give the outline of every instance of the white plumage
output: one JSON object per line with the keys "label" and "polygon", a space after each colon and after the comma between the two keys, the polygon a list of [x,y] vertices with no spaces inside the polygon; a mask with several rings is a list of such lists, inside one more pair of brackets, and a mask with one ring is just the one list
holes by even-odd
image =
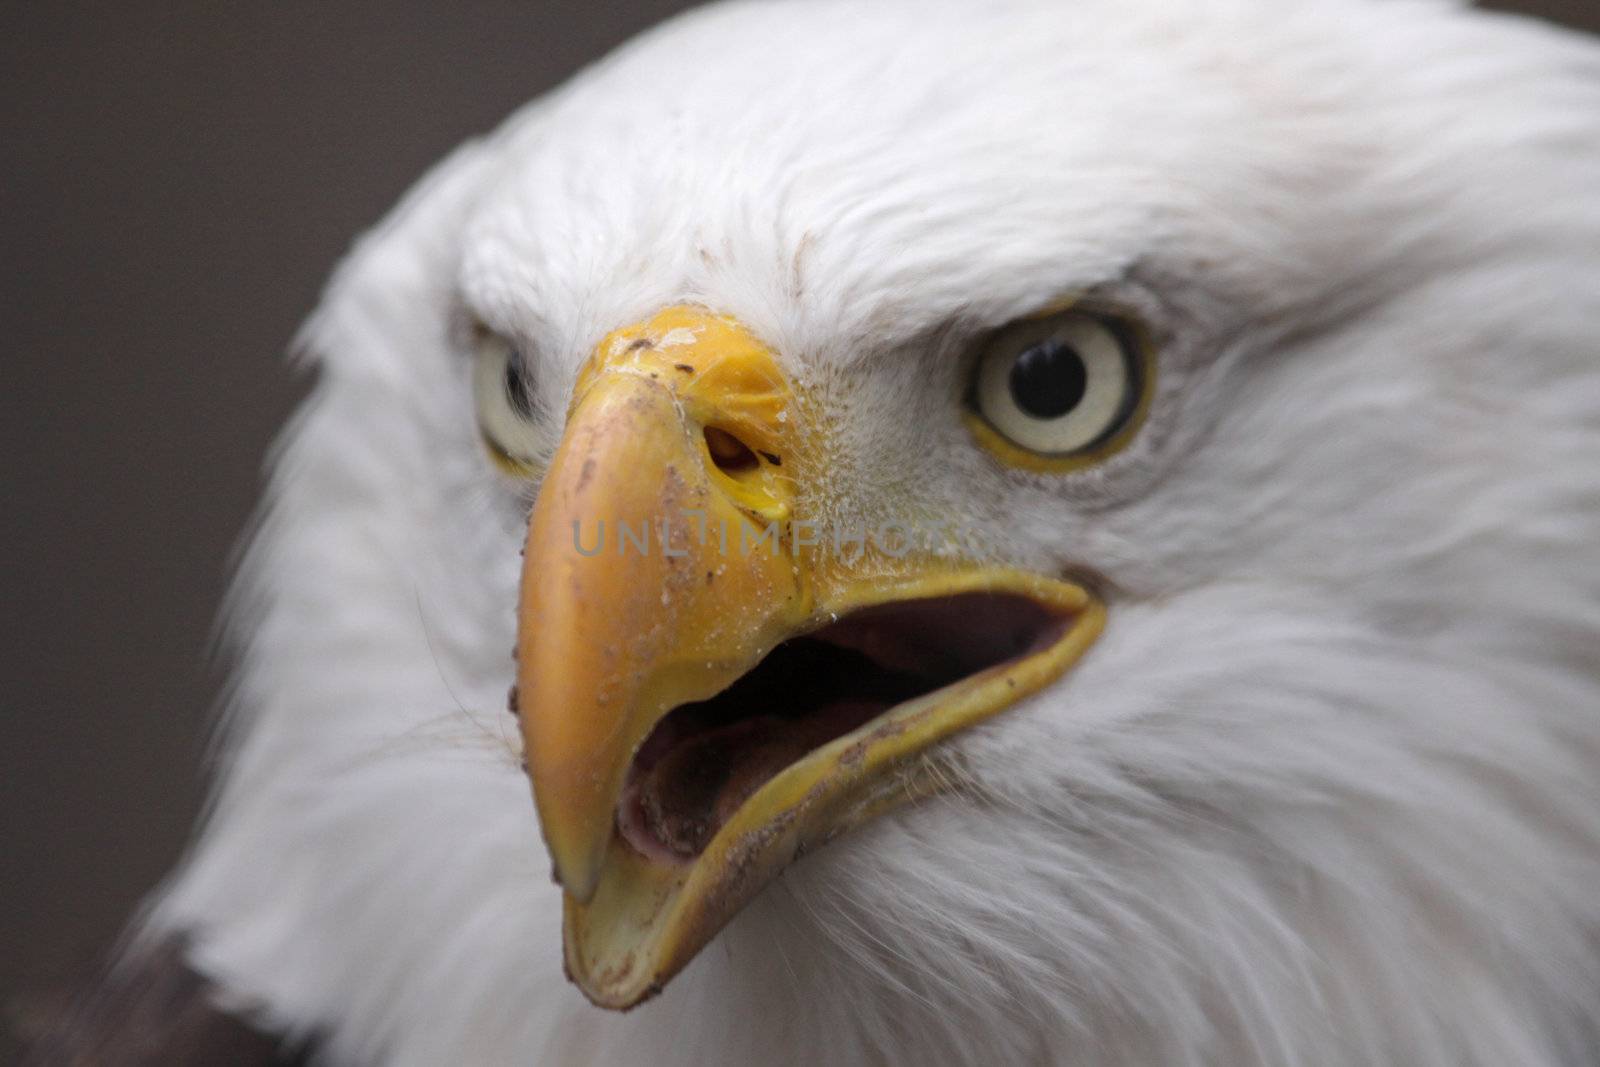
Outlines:
{"label": "white plumage", "polygon": [[[328,1062],[361,1064],[896,1063],[1582,1065],[1600,1050],[1600,46],[1544,26],[1424,0],[936,3],[776,1],[707,8],[649,34],[442,163],[347,260],[302,339],[320,381],[279,452],[262,524],[231,611],[243,654],[217,799],[192,854],[153,910],[146,931],[189,936],[194,965],[268,1026],[322,1038]],[[562,977],[559,910],[505,703],[527,489],[494,471],[476,439],[464,323],[476,315],[531,353],[538,426],[553,449],[577,366],[607,331],[683,301],[738,315],[823,397],[844,448],[835,515],[860,518],[886,484],[914,493],[919,508],[979,525],[1008,564],[1098,575],[1110,593],[1110,626],[1080,666],[1042,694],[938,750],[966,788],[889,814],[806,858],[763,892],[658,999],[623,1016],[594,1010]],[[1092,471],[1059,475],[1007,471],[976,446],[960,420],[958,341],[1074,291],[1100,292],[1138,310],[1160,342],[1159,393],[1131,446]]]}

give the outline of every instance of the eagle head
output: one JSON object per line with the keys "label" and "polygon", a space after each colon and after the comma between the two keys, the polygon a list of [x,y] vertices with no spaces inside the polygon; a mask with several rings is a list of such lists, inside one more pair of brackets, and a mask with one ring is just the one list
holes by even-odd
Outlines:
{"label": "eagle head", "polygon": [[302,337],[318,381],[283,443],[234,611],[241,661],[218,796],[198,843],[151,917],[234,1002],[355,1062],[1576,1063],[1600,1041],[1600,51],[1576,35],[1437,2],[899,2],[717,5],[653,31],[449,157],[348,257]]}

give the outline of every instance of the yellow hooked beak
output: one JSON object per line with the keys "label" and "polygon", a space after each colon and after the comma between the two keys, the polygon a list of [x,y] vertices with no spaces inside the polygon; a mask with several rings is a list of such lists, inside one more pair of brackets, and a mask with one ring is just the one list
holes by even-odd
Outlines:
{"label": "yellow hooked beak", "polygon": [[518,704],[537,809],[564,898],[567,973],[597,1005],[626,1009],[658,991],[766,883],[804,851],[885,809],[934,788],[917,755],[953,732],[999,711],[1058,677],[1094,641],[1103,623],[1103,607],[1078,585],[918,547],[896,532],[840,531],[807,518],[836,503],[828,498],[829,444],[821,421],[766,348],[735,320],[680,306],[603,339],[577,382],[565,432],[530,517],[519,608]]}

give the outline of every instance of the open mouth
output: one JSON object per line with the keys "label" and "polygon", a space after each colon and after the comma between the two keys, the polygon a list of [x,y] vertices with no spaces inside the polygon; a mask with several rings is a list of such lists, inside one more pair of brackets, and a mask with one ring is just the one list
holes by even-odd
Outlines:
{"label": "open mouth", "polygon": [[659,721],[635,754],[617,807],[618,834],[640,855],[659,863],[688,863],[698,856],[743,803],[771,779],[825,745],[872,723],[890,709],[1038,652],[1060,639],[1073,618],[1022,594],[979,591],[893,602],[860,609],[819,629],[784,641],[749,671],[711,699],[678,706]]}
{"label": "open mouth", "polygon": [[[564,959],[568,975],[597,1006],[624,1010],[654,995],[791,863],[853,829],[959,781],[939,764],[952,756],[935,746],[1054,684],[1087,652],[1105,626],[1105,603],[1069,577],[910,544],[899,553],[870,536],[852,553],[827,550],[826,524],[808,523],[819,538],[803,540],[801,516],[820,510],[836,520],[863,517],[837,495],[834,444],[822,397],[790,379],[773,350],[730,315],[682,304],[603,338],[575,382],[562,440],[544,472],[529,519],[518,607],[517,686],[524,759],[552,872],[562,888]],[[615,536],[605,552],[574,536],[603,519]],[[883,517],[912,499],[884,492],[866,512]],[[619,541],[626,530],[657,530],[634,550]],[[761,544],[743,539],[753,523]]]}

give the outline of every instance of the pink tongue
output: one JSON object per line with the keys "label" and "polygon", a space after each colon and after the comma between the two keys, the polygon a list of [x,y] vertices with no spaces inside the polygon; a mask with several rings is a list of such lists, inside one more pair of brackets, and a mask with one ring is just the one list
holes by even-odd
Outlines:
{"label": "pink tongue", "polygon": [[719,829],[759,787],[812,750],[868,721],[889,706],[886,702],[845,699],[793,718],[766,715],[742,720],[687,738],[669,751],[625,790],[619,812],[619,827],[625,839],[640,853],[658,860],[691,858],[699,853]]}

